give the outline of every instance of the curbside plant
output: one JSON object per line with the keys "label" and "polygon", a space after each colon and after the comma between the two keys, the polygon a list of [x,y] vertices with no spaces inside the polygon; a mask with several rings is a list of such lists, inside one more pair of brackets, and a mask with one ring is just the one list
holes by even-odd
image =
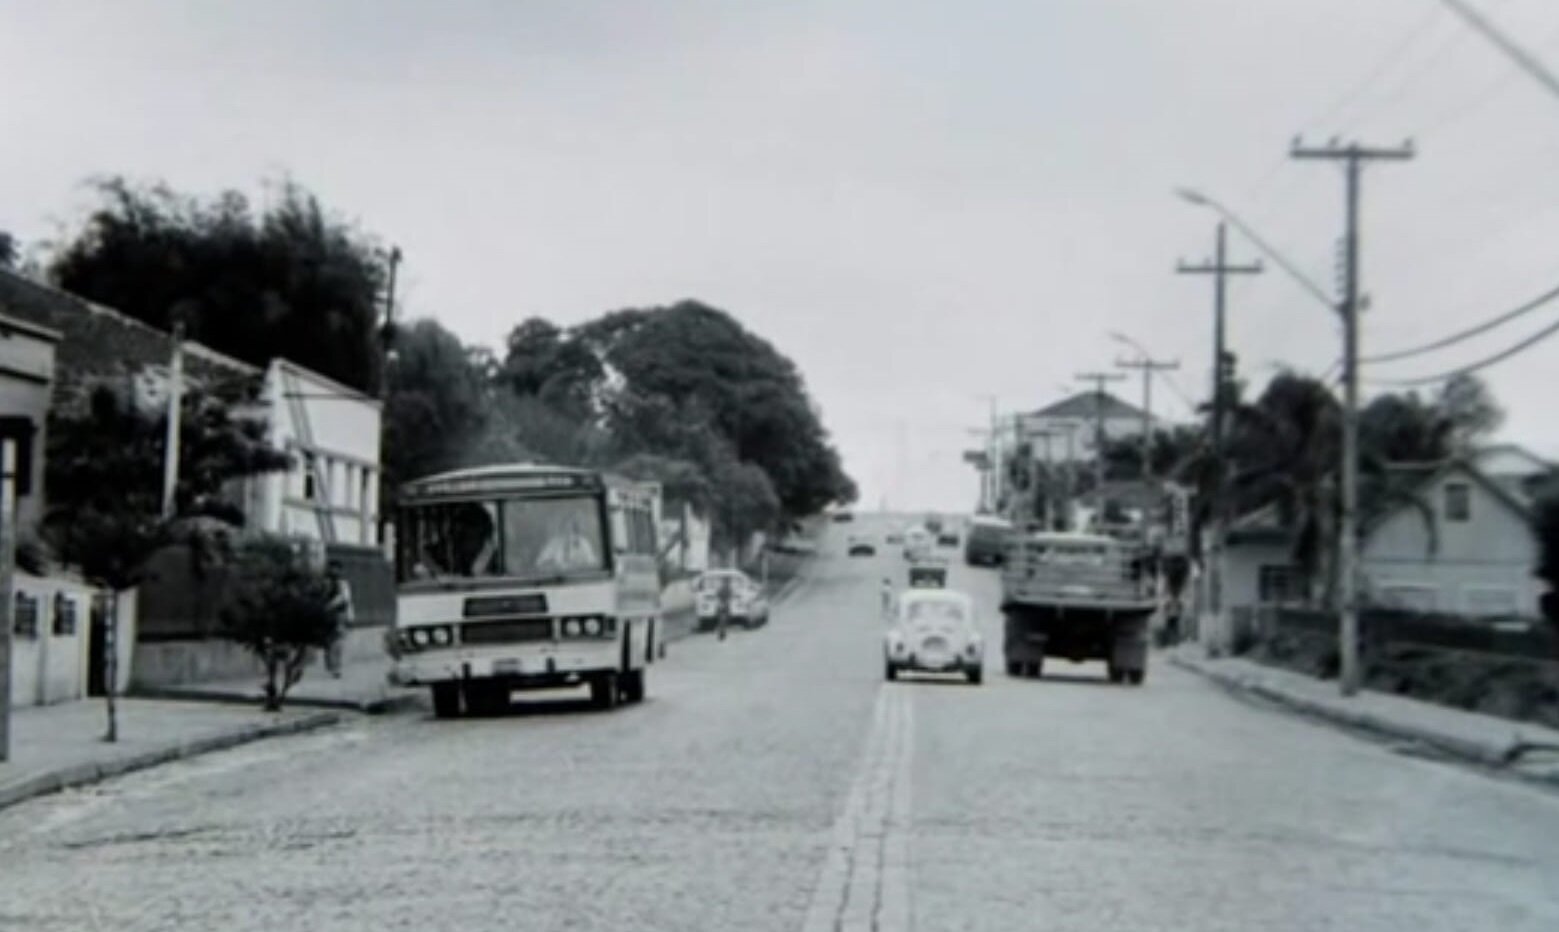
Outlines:
{"label": "curbside plant", "polygon": [[337,622],[330,607],[332,584],[292,540],[268,534],[245,541],[238,551],[234,585],[220,612],[222,636],[244,647],[261,662],[264,672],[264,709],[279,711],[289,690],[299,681],[314,650],[327,650],[338,636]]}

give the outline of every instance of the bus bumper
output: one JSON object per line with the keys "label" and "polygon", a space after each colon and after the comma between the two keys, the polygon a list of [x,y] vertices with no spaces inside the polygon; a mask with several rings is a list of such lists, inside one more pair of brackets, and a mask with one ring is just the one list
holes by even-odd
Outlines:
{"label": "bus bumper", "polygon": [[455,650],[432,651],[412,656],[404,656],[395,662],[388,675],[389,683],[399,686],[413,686],[472,679],[505,678],[542,681],[551,679],[565,681],[586,673],[619,669],[622,648],[615,644],[598,645],[563,645],[537,650],[489,651],[475,652]]}

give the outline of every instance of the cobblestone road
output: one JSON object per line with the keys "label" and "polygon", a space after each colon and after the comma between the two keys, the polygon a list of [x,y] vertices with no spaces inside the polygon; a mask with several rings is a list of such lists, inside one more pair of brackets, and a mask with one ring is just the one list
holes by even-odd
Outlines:
{"label": "cobblestone road", "polygon": [[[650,702],[603,715],[570,703],[525,706],[506,718],[436,723],[425,712],[245,747],[0,812],[0,929],[643,929],[647,930],[1006,929],[1542,929],[1559,928],[1559,798],[1358,740],[1240,702],[1162,663],[1141,689],[1107,686],[1096,668],[1054,664],[1040,683],[1000,676],[994,616],[986,620],[991,653],[986,684],[881,681],[876,580],[902,564],[888,554],[873,560],[822,559],[765,630],[680,642],[652,672]],[[954,579],[993,605],[994,576],[958,569]]]}

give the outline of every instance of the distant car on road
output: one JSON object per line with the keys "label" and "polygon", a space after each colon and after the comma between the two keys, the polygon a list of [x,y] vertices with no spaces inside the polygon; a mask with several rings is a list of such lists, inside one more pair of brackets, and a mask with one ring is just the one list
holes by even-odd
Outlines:
{"label": "distant car on road", "polygon": [[885,536],[885,544],[890,545],[902,545],[904,538],[904,530],[901,528],[894,528],[887,532]]}
{"label": "distant car on road", "polygon": [[913,589],[931,588],[936,589],[945,588],[948,570],[945,561],[925,559],[911,565],[908,572],[909,587]]}
{"label": "distant car on road", "polygon": [[871,538],[861,535],[852,535],[848,541],[847,549],[848,555],[852,557],[863,556],[876,556],[876,547]]}
{"label": "distant car on road", "polygon": [[903,554],[905,559],[912,562],[923,558],[929,555],[934,539],[932,533],[923,527],[915,526],[906,531],[903,538]]}
{"label": "distant car on road", "polygon": [[965,593],[945,589],[910,589],[900,595],[884,644],[885,679],[896,680],[900,672],[960,673],[974,685],[983,681],[984,644],[977,628],[973,602]]}
{"label": "distant car on road", "polygon": [[832,520],[836,523],[846,523],[851,522],[855,519],[853,513],[849,511],[838,511],[833,513]]}
{"label": "distant car on road", "polygon": [[769,605],[760,585],[745,573],[736,569],[712,569],[698,576],[694,582],[697,622],[697,630],[704,631],[714,629],[718,620],[720,591],[723,584],[729,582],[731,587],[730,622],[750,629],[768,623]]}
{"label": "distant car on road", "polygon": [[960,542],[960,535],[956,529],[949,527],[944,527],[937,535],[936,542],[939,547],[952,548],[958,547]]}

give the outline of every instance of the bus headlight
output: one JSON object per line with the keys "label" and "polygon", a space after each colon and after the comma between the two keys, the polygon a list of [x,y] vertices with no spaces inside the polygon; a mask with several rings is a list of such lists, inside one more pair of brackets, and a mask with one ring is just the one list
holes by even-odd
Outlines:
{"label": "bus headlight", "polygon": [[449,646],[452,642],[453,638],[451,629],[447,627],[437,627],[432,629],[430,637],[434,646]]}
{"label": "bus headlight", "polygon": [[420,648],[429,646],[431,639],[427,628],[415,628],[410,631],[411,641],[413,645]]}
{"label": "bus headlight", "polygon": [[601,622],[599,618],[593,617],[589,617],[584,620],[583,625],[584,634],[592,637],[599,636],[601,632]]}
{"label": "bus headlight", "polygon": [[581,624],[579,620],[574,618],[570,618],[563,621],[562,626],[562,633],[564,637],[578,637],[581,633]]}

